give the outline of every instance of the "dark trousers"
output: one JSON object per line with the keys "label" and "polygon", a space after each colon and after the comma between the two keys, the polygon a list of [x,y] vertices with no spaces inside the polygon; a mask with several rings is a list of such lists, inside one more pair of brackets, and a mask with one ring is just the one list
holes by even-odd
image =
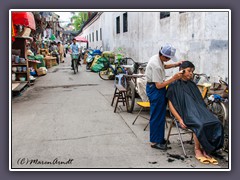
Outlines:
{"label": "dark trousers", "polygon": [[166,106],[166,88],[158,89],[156,88],[155,83],[151,83],[153,84],[147,84],[146,89],[147,95],[149,99],[150,103],[150,142],[155,143],[163,143],[164,139],[165,130],[165,126]]}
{"label": "dark trousers", "polygon": [[[78,58],[77,62],[80,66],[81,65],[80,62],[81,60],[79,55]],[[73,69],[73,59],[71,59],[71,66]]]}

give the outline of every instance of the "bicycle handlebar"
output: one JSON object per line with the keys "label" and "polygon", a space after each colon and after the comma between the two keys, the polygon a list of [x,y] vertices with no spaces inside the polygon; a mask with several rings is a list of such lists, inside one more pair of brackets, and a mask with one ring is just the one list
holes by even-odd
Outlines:
{"label": "bicycle handlebar", "polygon": [[210,76],[206,76],[208,75],[204,73],[197,74],[199,73],[194,73],[194,76],[200,76],[208,77]]}
{"label": "bicycle handlebar", "polygon": [[228,88],[228,83],[222,80],[219,80],[220,83],[226,85]]}
{"label": "bicycle handlebar", "polygon": [[211,77],[206,74],[204,73],[197,74],[199,73],[194,73],[193,76],[193,80],[196,76],[196,78],[205,77],[208,81],[210,78]]}
{"label": "bicycle handlebar", "polygon": [[122,59],[122,61],[130,59],[131,60],[136,64],[141,65],[149,63],[147,62],[142,62],[144,63],[137,62],[130,57],[126,57]]}
{"label": "bicycle handlebar", "polygon": [[[197,74],[199,73],[194,73],[193,76],[193,80],[197,81],[195,82],[200,81],[196,79],[200,79],[201,76],[207,78],[208,81],[210,78],[211,77],[206,75],[208,74],[203,73]],[[227,86],[228,88],[228,83],[220,79],[219,82],[221,84],[223,84]]]}

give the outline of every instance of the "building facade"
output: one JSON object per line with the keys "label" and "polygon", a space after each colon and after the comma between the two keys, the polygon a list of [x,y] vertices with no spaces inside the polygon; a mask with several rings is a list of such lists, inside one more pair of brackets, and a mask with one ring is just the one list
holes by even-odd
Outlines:
{"label": "building facade", "polygon": [[[139,62],[147,62],[151,56],[158,53],[162,45],[166,43],[170,43],[176,47],[177,51],[176,55],[179,60],[188,60],[193,62],[196,67],[195,73],[206,73],[211,77],[211,81],[217,81],[220,77],[228,81],[229,74],[228,70],[229,62],[229,11],[224,11],[220,12],[99,12],[89,23],[85,25],[80,35],[88,39],[90,48],[101,48],[105,51],[113,51],[118,48],[124,49],[125,55]],[[167,70],[167,75],[171,75],[177,71],[177,69],[172,70]]]}

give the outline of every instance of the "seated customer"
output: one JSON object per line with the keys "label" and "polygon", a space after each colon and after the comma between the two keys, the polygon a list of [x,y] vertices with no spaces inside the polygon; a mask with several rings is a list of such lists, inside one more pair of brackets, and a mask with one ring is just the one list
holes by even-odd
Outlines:
{"label": "seated customer", "polygon": [[207,163],[218,164],[217,160],[216,160],[209,155],[222,147],[224,140],[223,127],[221,123],[207,108],[203,100],[200,92],[196,84],[192,81],[193,73],[195,67],[192,63],[188,61],[184,61],[180,66],[180,70],[183,70],[182,78],[176,81],[169,85],[166,96],[168,99],[169,108],[172,113],[176,118],[182,128],[187,128],[192,130],[194,134],[195,152],[195,157],[202,163]]}

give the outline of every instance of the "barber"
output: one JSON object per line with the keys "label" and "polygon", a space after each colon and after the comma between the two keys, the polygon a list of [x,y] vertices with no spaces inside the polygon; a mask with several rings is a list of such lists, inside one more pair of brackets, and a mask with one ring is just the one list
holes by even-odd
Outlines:
{"label": "barber", "polygon": [[177,67],[181,65],[182,61],[177,62],[172,64],[163,64],[171,59],[175,61],[175,56],[176,50],[171,44],[166,44],[160,49],[159,54],[154,55],[150,58],[146,68],[145,74],[147,79],[146,91],[150,102],[150,137],[151,147],[156,149],[167,150],[166,144],[166,140],[164,139],[165,129],[166,104],[166,86],[182,77],[182,73],[181,71],[172,76],[170,79],[166,80],[165,69]]}

